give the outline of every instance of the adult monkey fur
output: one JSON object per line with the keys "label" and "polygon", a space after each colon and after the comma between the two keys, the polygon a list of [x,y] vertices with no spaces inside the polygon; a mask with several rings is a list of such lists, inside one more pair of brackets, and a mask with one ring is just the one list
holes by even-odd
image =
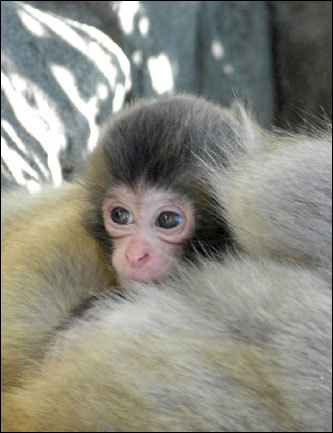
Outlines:
{"label": "adult monkey fur", "polygon": [[[331,178],[331,138],[327,134],[318,138],[268,134],[260,129],[240,106],[233,112],[221,111],[223,133],[215,125],[204,125],[216,146],[199,155],[202,176],[206,175],[216,198],[214,213],[232,229],[235,252],[223,254],[221,258],[202,259],[191,267],[182,266],[178,274],[160,284],[139,284],[119,298],[112,296],[102,298],[79,317],[69,313],[98,288],[107,289],[110,283],[103,279],[103,254],[95,258],[95,245],[85,249],[83,258],[100,265],[100,272],[77,281],[65,275],[59,282],[59,294],[46,287],[44,293],[33,294],[33,271],[25,289],[28,295],[11,289],[6,295],[7,301],[3,307],[12,326],[4,328],[7,387],[2,399],[3,431],[331,431]],[[11,213],[4,217],[8,230],[5,260],[10,264],[10,236],[19,223]],[[25,237],[14,253],[17,262],[19,253],[25,261],[28,257]],[[31,336],[24,335],[18,323],[35,320]],[[64,215],[52,199],[53,222]],[[189,112],[195,100],[188,97],[177,97],[165,101],[189,101]],[[34,220],[32,210],[25,214],[30,226]],[[212,151],[223,165],[209,161]],[[73,215],[69,215],[60,225],[68,224]],[[78,225],[79,235],[88,236]],[[28,352],[27,337],[33,346]],[[70,244],[65,254],[71,258]],[[42,305],[32,303],[39,297]],[[40,361],[29,368],[33,360]],[[85,274],[83,265],[78,271]],[[60,311],[56,315],[54,303]]]}

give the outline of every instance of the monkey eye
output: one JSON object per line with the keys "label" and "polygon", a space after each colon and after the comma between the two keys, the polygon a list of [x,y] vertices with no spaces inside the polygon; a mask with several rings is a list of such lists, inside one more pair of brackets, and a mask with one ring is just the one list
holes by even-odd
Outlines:
{"label": "monkey eye", "polygon": [[160,214],[155,224],[160,227],[162,228],[169,229],[173,228],[177,226],[182,222],[183,218],[178,214],[174,212],[170,211],[165,211]]}
{"label": "monkey eye", "polygon": [[133,222],[133,219],[130,213],[127,209],[120,207],[115,207],[111,212],[111,218],[114,223],[121,225],[127,225]]}

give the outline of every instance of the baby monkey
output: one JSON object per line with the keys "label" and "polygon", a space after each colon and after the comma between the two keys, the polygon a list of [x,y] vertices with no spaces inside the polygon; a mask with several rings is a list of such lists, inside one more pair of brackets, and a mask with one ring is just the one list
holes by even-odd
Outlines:
{"label": "baby monkey", "polygon": [[84,225],[102,247],[104,252],[111,260],[121,286],[127,288],[137,281],[142,282],[156,280],[170,272],[173,264],[179,257],[194,258],[196,252],[204,253],[218,251],[230,242],[230,235],[221,220],[214,215],[214,200],[204,183],[198,161],[207,158],[208,152],[222,154],[225,144],[234,141],[226,124],[226,118],[223,110],[203,100],[188,96],[177,96],[134,104],[114,119],[104,130],[98,147],[89,164],[85,179],[89,205],[84,215]]}
{"label": "baby monkey", "polygon": [[203,181],[199,162],[213,154],[223,156],[224,149],[233,143],[234,137],[228,116],[223,109],[201,99],[185,95],[135,103],[116,116],[107,124],[81,178],[76,182],[57,189],[47,189],[33,196],[13,192],[3,197],[2,230],[2,316],[5,336],[2,340],[3,359],[2,364],[6,371],[1,384],[6,387],[16,384],[28,367],[43,356],[48,345],[52,343],[56,331],[64,326],[99,294],[118,287],[122,289],[132,288],[138,282],[156,281],[172,272],[173,265],[181,260],[192,260],[202,254],[217,252],[230,242],[231,237],[220,216],[216,216],[215,200]]}

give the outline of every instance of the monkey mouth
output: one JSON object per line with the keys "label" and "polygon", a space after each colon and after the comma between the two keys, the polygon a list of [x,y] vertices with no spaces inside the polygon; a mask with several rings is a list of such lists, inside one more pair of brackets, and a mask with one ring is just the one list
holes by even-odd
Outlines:
{"label": "monkey mouth", "polygon": [[118,275],[118,280],[121,286],[122,286],[127,289],[128,288],[132,288],[136,286],[137,284],[142,283],[151,283],[163,276],[160,271],[159,273],[153,272],[148,270],[144,271],[141,270],[140,272],[136,271],[137,272],[132,272],[121,275]]}

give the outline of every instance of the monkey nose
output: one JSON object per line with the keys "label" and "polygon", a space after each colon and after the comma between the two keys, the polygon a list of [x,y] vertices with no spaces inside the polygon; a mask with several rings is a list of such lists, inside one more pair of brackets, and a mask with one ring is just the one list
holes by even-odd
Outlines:
{"label": "monkey nose", "polygon": [[146,265],[150,260],[150,254],[148,250],[139,248],[132,247],[127,250],[125,255],[128,262],[129,262],[131,266],[138,267],[142,267]]}

